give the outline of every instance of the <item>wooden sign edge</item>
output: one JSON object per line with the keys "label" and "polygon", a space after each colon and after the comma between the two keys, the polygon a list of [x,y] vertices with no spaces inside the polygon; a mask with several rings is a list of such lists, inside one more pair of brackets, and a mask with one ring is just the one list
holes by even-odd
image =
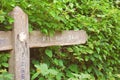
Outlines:
{"label": "wooden sign edge", "polygon": [[[58,46],[71,45],[76,45],[79,43],[66,43],[62,42],[64,43],[58,43],[60,44],[56,43],[57,44],[52,43],[48,44],[48,45],[44,43],[45,45],[36,44],[32,44],[35,43],[33,41],[33,37],[38,37],[39,39],[40,35],[42,35],[47,36],[43,34],[39,31],[31,31],[33,32],[29,33],[29,47],[32,48],[42,47],[53,46]],[[13,49],[12,48],[12,39],[11,41],[12,37],[11,39],[12,32],[10,31],[0,31],[0,41],[1,39],[5,40],[5,43],[1,43],[6,45],[1,45],[0,43],[0,51],[9,50]],[[68,33],[75,32],[79,32],[84,35],[84,39],[85,38],[83,42],[82,42],[78,44],[82,44],[86,43],[88,36],[86,32],[87,31],[81,30],[77,31],[71,30],[70,31],[66,31],[60,32],[59,33],[63,35],[67,32]],[[58,33],[57,31],[56,33]]]}

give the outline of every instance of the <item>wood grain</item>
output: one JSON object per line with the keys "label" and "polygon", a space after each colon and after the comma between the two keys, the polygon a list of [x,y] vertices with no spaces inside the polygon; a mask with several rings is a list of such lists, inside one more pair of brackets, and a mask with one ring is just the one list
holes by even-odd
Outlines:
{"label": "wood grain", "polygon": [[[12,42],[13,50],[11,52],[11,57],[9,61],[10,67],[9,65],[9,69],[10,73],[13,73],[14,75],[14,80],[30,80],[30,73],[29,69],[30,65],[29,61],[30,57],[29,55],[30,55],[29,51],[29,47],[28,42],[29,42],[28,37],[29,39],[28,32],[28,19],[27,15],[23,12],[21,8],[17,7],[15,7],[11,13],[11,15],[14,19],[14,23],[13,26],[14,26],[12,34],[12,38],[13,42],[12,40],[13,44]],[[21,34],[24,33],[25,36],[26,34],[26,37],[23,41],[19,39],[22,38]]]}
{"label": "wood grain", "polygon": [[6,31],[8,32],[2,31],[0,31],[0,51],[8,50],[12,49],[12,45],[11,36],[11,34],[12,36],[11,31]]}
{"label": "wood grain", "polygon": [[38,31],[34,31],[31,33],[30,34],[30,39],[29,43],[30,41],[30,45],[31,49],[33,47],[40,47],[55,46],[59,45],[62,46],[69,45],[84,44],[87,40],[87,35],[85,31],[84,30],[76,31],[71,31],[73,30],[70,31],[56,32],[54,36],[52,37],[44,35]]}
{"label": "wood grain", "polygon": [[[85,31],[84,30],[76,31],[71,30],[71,31],[56,32],[56,33],[53,37],[47,36],[43,34],[39,31],[34,31],[29,34],[30,38],[29,36],[29,46],[30,48],[41,47],[54,46],[61,45],[59,46],[71,45],[82,44],[86,43],[87,39],[87,35]],[[12,40],[11,36],[12,32],[9,31],[9,32],[0,31],[0,51],[7,50],[11,50],[13,48],[12,46],[12,42],[11,38]]]}

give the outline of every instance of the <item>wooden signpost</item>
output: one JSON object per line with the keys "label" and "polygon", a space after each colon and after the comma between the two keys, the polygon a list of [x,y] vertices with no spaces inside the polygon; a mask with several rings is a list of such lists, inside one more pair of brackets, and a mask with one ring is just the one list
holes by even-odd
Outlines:
{"label": "wooden signpost", "polygon": [[13,29],[14,30],[5,32],[6,31],[0,31],[0,51],[9,50],[10,50],[10,54],[11,56],[9,62],[9,72],[15,75],[13,80],[30,80],[30,57],[29,48],[42,47],[52,46],[59,45],[63,46],[66,45],[84,44],[87,40],[87,35],[85,31],[84,30],[76,31],[70,31],[56,32],[56,33],[53,37],[47,36],[43,34],[38,31],[34,31],[30,33],[28,31],[28,16],[23,12],[21,8],[17,7],[16,6],[10,14],[14,19]]}

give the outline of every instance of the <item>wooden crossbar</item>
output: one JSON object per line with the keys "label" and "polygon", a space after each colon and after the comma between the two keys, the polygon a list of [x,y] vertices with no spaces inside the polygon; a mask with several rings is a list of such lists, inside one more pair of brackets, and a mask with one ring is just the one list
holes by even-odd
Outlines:
{"label": "wooden crossbar", "polygon": [[[49,46],[53,46],[62,45],[60,46],[67,45],[72,45],[79,44],[83,44],[85,43],[87,39],[87,35],[85,31],[82,30],[78,31],[74,31],[72,30],[70,31],[56,32],[54,36],[52,37],[42,34],[40,31],[34,31],[30,33],[29,32],[29,36],[30,36],[28,40],[29,40],[29,44],[28,44],[30,48],[43,47]],[[12,32],[10,31],[4,32],[6,31],[0,31],[0,51],[6,50],[10,50],[13,49],[12,44],[12,37],[11,39],[12,35]]]}

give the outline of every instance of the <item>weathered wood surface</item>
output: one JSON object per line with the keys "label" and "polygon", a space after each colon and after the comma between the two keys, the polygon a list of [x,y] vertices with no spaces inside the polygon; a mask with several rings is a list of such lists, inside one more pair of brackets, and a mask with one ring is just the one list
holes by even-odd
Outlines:
{"label": "weathered wood surface", "polygon": [[8,50],[12,49],[12,45],[11,36],[11,31],[6,31],[8,32],[2,31],[0,31],[0,51],[7,50]]}
{"label": "weathered wood surface", "polygon": [[56,32],[54,36],[52,37],[43,35],[43,34],[38,31],[33,31],[30,35],[30,42],[29,40],[30,44],[30,47],[41,47],[52,46],[61,45],[61,46],[65,45],[63,46],[68,45],[83,44],[87,41],[87,36],[86,32],[82,30],[78,31],[71,31],[73,30],[70,31]]}
{"label": "weathered wood surface", "polygon": [[14,19],[14,23],[13,26],[14,26],[13,30],[12,34],[13,32],[12,36],[13,48],[11,52],[11,57],[9,61],[9,69],[10,73],[13,73],[14,75],[14,80],[30,80],[30,73],[29,69],[30,65],[29,60],[30,62],[29,58],[30,60],[29,52],[28,37],[29,39],[28,34],[28,17],[19,7],[15,7],[11,13],[11,15]]}
{"label": "weathered wood surface", "polygon": [[[29,42],[29,46],[30,48],[37,47],[42,47],[51,46],[62,45],[60,46],[67,45],[71,45],[80,44],[84,44],[87,40],[87,36],[86,32],[82,30],[78,31],[74,31],[72,30],[70,31],[56,32],[56,34],[52,37],[47,36],[41,33],[39,32],[41,31],[34,31],[30,33]],[[11,34],[10,30],[9,32],[0,31],[0,51],[7,50],[11,50],[12,48]]]}

